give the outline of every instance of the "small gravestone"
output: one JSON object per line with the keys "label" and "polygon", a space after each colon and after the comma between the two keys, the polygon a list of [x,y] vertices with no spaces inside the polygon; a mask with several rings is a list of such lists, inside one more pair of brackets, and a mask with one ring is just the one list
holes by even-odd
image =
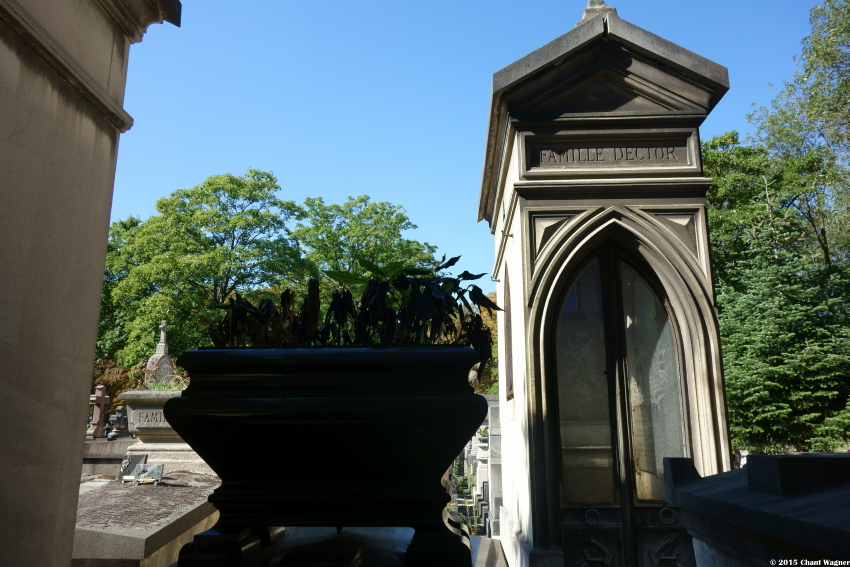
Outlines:
{"label": "small gravestone", "polygon": [[128,425],[128,419],[126,413],[125,406],[121,405],[116,406],[115,416],[116,418],[116,425],[120,427],[122,426],[125,427]]}
{"label": "small gravestone", "polygon": [[157,345],[155,354],[150,357],[146,364],[146,381],[156,385],[171,384],[177,374],[173,362],[168,354],[168,347],[166,339],[166,333],[169,329],[164,319],[159,327],[161,333],[160,340]]}
{"label": "small gravestone", "polygon": [[110,397],[105,395],[105,386],[99,384],[95,389],[95,394],[90,396],[90,404],[94,406],[92,418],[89,428],[86,433],[86,439],[105,438],[104,427],[105,408],[110,404]]}
{"label": "small gravestone", "polygon": [[125,437],[129,435],[128,426],[128,421],[124,405],[120,406],[117,406],[115,412],[109,416],[109,425],[110,431],[107,437],[110,441],[121,437]]}
{"label": "small gravestone", "polygon": [[122,463],[119,479],[126,481],[125,477],[129,477],[131,481],[133,473],[138,465],[146,463],[148,456],[147,454],[132,454],[125,457]]}

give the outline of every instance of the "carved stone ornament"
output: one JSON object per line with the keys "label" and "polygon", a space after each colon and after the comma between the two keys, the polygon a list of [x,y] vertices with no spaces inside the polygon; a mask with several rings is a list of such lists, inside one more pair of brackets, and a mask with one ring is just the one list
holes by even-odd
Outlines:
{"label": "carved stone ornament", "polygon": [[659,544],[654,550],[650,550],[650,558],[652,567],[668,567],[672,565],[676,567],[684,567],[684,565],[679,559],[681,552],[678,542],[675,535],[670,535]]}
{"label": "carved stone ornament", "polygon": [[180,0],[97,0],[101,7],[120,28],[132,43],[140,42],[144,33],[151,24],[166,21],[178,27],[180,26],[182,6]]}
{"label": "carved stone ornament", "polygon": [[617,14],[617,9],[609,5],[603,0],[589,0],[581,21],[575,25],[578,25],[585,21],[593,18],[601,14],[613,13]]}
{"label": "carved stone ornament", "polygon": [[161,332],[161,336],[156,349],[156,353],[150,357],[146,364],[146,381],[150,383],[159,384],[170,384],[174,379],[177,374],[174,364],[168,353],[168,347],[166,337],[166,333],[169,329],[164,319],[159,327]]}
{"label": "carved stone ornament", "polygon": [[613,552],[603,544],[591,537],[585,538],[586,546],[582,552],[584,560],[579,567],[610,567],[612,564]]}

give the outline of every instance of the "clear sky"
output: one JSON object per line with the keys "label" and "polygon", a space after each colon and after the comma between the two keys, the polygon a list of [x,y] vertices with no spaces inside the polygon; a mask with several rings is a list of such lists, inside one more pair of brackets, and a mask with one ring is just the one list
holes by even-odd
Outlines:
{"label": "clear sky", "polygon": [[[282,188],[281,197],[301,202],[307,197],[322,196],[328,204],[361,194],[404,206],[418,228],[407,236],[439,246],[439,253],[464,256],[457,267],[474,272],[492,271],[494,242],[486,222],[475,223],[493,73],[574,27],[587,1],[469,0],[414,2],[397,0],[300,2],[288,0],[183,0],[182,27],[152,25],[142,43],[131,47],[125,107],[136,123],[121,139],[111,219],[153,215],[156,200],[177,189],[195,186],[211,175],[223,173],[243,174],[248,167],[274,171]],[[754,104],[767,105],[774,96],[767,84],[781,85],[796,69],[793,58],[810,29],[807,15],[815,0],[744,0],[680,1],[611,0],[620,17],[729,68],[731,89],[700,129],[703,139],[731,130],[751,131],[745,117]],[[485,277],[481,286],[491,291],[494,285]]]}

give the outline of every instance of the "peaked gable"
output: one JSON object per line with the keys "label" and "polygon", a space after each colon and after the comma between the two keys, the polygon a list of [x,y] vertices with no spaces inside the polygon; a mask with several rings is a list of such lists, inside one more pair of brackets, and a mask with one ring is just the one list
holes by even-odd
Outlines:
{"label": "peaked gable", "polygon": [[546,121],[557,120],[575,115],[620,114],[656,116],[680,112],[704,116],[709,112],[716,91],[707,85],[695,82],[657,61],[641,56],[618,42],[599,37],[558,64],[542,70],[507,90],[503,96],[512,117],[525,121]]}
{"label": "peaked gable", "polygon": [[585,125],[605,123],[607,128],[622,128],[649,120],[672,127],[687,127],[694,131],[729,89],[728,72],[726,68],[620,19],[611,8],[579,23],[577,27],[494,74],[493,89],[478,214],[478,219],[492,221],[500,169],[512,122],[526,123],[528,127],[564,131],[583,121]]}

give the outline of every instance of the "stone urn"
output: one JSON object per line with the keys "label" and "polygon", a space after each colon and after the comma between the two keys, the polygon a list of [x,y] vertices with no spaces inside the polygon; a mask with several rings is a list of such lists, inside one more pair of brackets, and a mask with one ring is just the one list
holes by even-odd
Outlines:
{"label": "stone urn", "polygon": [[[179,565],[239,565],[257,551],[264,526],[411,527],[417,530],[406,554],[406,566],[470,566],[471,558],[465,534],[445,515],[450,497],[441,478],[487,415],[487,400],[475,394],[467,379],[471,367],[479,361],[472,348],[447,346],[377,348],[343,347],[274,349],[208,349],[185,352],[177,362],[191,375],[190,386],[165,404],[165,418],[223,480],[209,499],[222,515],[214,529],[199,535],[181,550]],[[387,490],[395,496],[391,505],[386,502]]]}
{"label": "stone urn", "polygon": [[216,474],[181,437],[172,427],[164,415],[163,407],[168,400],[181,395],[181,390],[131,390],[121,393],[120,397],[128,407],[129,432],[137,437],[139,441],[127,448],[127,455],[148,454],[147,463],[164,464],[164,474],[173,471],[187,471],[211,475]]}

